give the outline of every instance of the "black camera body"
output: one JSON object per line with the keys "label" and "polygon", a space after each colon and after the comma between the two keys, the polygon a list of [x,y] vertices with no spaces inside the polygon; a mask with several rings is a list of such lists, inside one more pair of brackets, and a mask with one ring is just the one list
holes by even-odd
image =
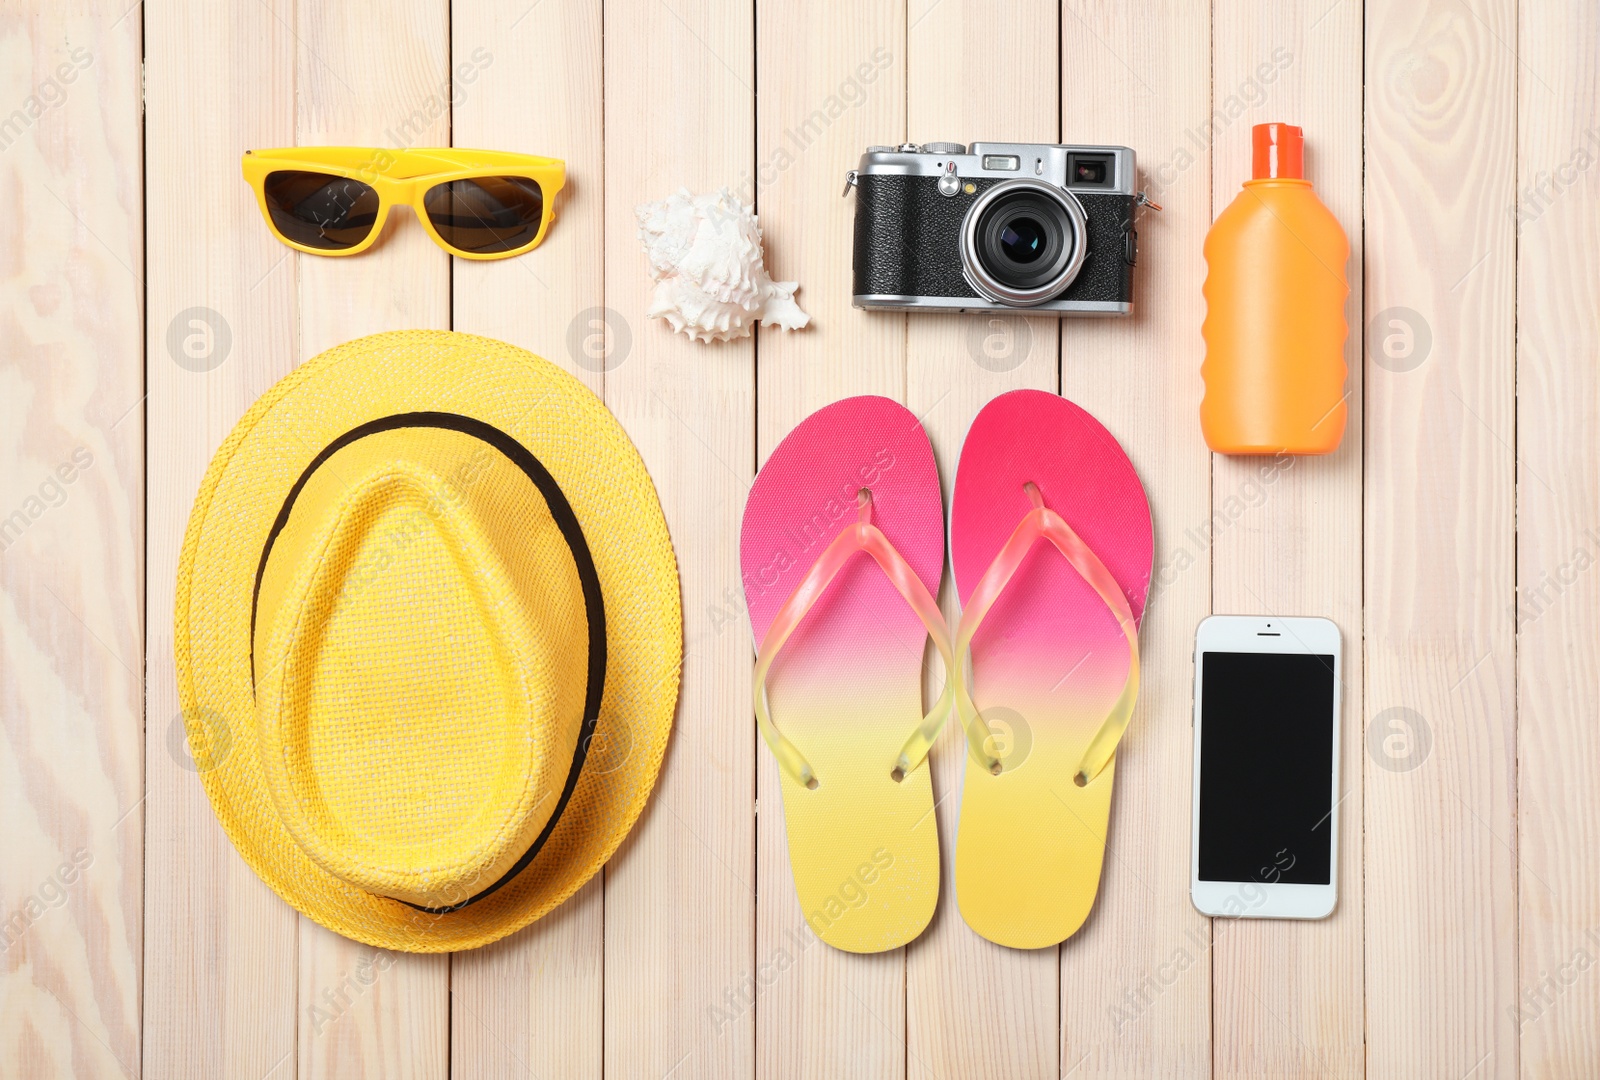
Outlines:
{"label": "black camera body", "polygon": [[1138,203],[1134,151],[1125,147],[1006,143],[934,144],[869,148],[847,181],[856,188],[853,304],[862,308],[956,312],[988,312],[1025,309],[1032,313],[1064,315],[1124,315],[1131,312],[1137,243],[1134,218]]}

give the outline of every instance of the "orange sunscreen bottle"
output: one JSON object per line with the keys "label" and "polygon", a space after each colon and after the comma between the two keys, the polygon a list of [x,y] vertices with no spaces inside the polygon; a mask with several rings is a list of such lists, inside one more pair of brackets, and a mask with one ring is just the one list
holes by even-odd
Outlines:
{"label": "orange sunscreen bottle", "polygon": [[1204,286],[1207,312],[1202,329],[1207,351],[1201,370],[1206,389],[1201,404],[1201,426],[1210,450],[1228,454],[1326,454],[1338,448],[1346,423],[1344,344],[1348,331],[1343,308],[1349,291],[1345,271],[1350,248],[1344,231],[1303,176],[1302,129],[1273,122],[1253,127],[1253,177],[1213,224],[1203,247],[1208,270]]}

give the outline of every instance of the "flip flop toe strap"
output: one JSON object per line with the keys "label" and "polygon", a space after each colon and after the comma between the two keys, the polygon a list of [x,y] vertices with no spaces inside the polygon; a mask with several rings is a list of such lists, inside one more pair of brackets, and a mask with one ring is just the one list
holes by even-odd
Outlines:
{"label": "flip flop toe strap", "polygon": [[1129,649],[1128,672],[1119,697],[1085,751],[1073,779],[1081,786],[1093,780],[1108,764],[1130,720],[1138,692],[1140,669],[1136,621],[1123,591],[1102,561],[1057,513],[1045,507],[1037,487],[1031,481],[1023,486],[1035,508],[1026,514],[986,570],[964,606],[956,645],[955,684],[956,707],[974,755],[989,771],[999,774],[1002,763],[990,748],[992,735],[972,700],[966,672],[971,642],[985,616],[1019,569],[1025,556],[1039,539],[1047,540],[1094,590],[1118,620]]}
{"label": "flip flop toe strap", "polygon": [[759,651],[753,679],[753,703],[759,729],[782,769],[808,789],[819,785],[815,770],[795,745],[780,732],[770,718],[766,692],[766,677],[778,652],[852,556],[862,551],[871,556],[922,622],[943,657],[946,675],[942,694],[905,743],[899,755],[888,769],[897,781],[921,765],[950,712],[954,693],[952,651],[942,614],[918,575],[871,520],[871,494],[862,492],[858,522],[842,531],[824,550],[774,617]]}

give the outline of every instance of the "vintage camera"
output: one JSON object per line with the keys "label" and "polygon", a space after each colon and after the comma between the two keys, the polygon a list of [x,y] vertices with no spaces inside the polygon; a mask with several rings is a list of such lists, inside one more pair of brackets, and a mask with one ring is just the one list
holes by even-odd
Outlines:
{"label": "vintage camera", "polygon": [[1127,147],[1009,143],[932,143],[869,148],[846,180],[857,192],[854,232],[854,306],[865,308],[973,312],[1019,309],[1059,315],[1123,315],[1131,312],[1137,241],[1133,215],[1145,197],[1135,193],[1135,154]]}

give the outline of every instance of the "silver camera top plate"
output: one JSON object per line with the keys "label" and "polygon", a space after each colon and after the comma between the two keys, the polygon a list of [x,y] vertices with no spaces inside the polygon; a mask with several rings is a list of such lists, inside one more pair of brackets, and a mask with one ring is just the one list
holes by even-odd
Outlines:
{"label": "silver camera top plate", "polygon": [[[857,172],[863,175],[900,175],[938,178],[953,161],[956,175],[962,178],[1014,179],[1037,178],[1080,193],[1134,195],[1137,184],[1135,151],[1121,146],[980,142],[964,148],[964,153],[942,152],[961,144],[936,143],[914,149],[872,147],[861,157]],[[1081,184],[1068,180],[1069,154],[1107,155],[1115,161],[1110,184]]]}

